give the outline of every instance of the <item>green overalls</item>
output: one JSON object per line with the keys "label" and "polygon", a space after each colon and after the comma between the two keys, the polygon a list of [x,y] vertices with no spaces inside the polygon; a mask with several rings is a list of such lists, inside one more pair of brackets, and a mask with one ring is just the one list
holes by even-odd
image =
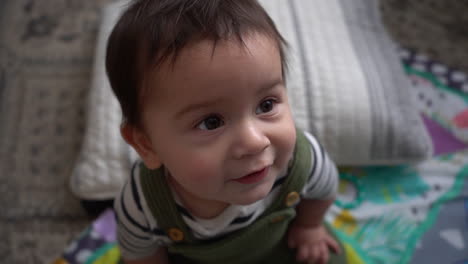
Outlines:
{"label": "green overalls", "polygon": [[[299,194],[307,180],[311,164],[310,144],[302,132],[298,130],[293,162],[290,165],[288,175],[278,197],[254,223],[247,227],[229,234],[222,238],[211,241],[195,239],[183,220],[181,215],[178,211],[162,169],[149,170],[142,164],[141,171],[141,181],[144,195],[150,209],[160,228],[165,230],[174,243],[168,247],[169,256],[171,264],[188,263],[218,264],[267,263],[295,263],[295,251],[288,248],[286,241],[288,226],[296,214],[294,206],[300,199]],[[345,263],[345,257],[343,252],[341,255],[332,255],[330,263]]]}

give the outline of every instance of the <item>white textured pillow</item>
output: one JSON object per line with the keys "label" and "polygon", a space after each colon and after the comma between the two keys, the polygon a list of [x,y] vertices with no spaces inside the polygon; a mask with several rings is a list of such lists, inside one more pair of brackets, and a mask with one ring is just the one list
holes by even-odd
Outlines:
{"label": "white textured pillow", "polygon": [[340,165],[390,164],[419,161],[432,155],[432,143],[419,114],[415,107],[416,100],[410,90],[410,83],[402,67],[396,48],[382,25],[378,4],[376,0],[335,0],[319,1],[297,0],[264,0],[261,1],[290,45],[289,55],[291,60],[287,83],[290,100],[298,126],[316,135],[336,162]]}
{"label": "white textured pillow", "polygon": [[[320,1],[298,0],[262,0],[263,4],[290,45],[289,53],[290,61],[289,65],[288,90],[293,111],[298,125],[316,135],[339,164],[388,164],[421,160],[432,154],[431,141],[413,104],[407,79],[403,72],[395,49],[381,23],[376,0],[334,0]],[[128,0],[111,4],[105,8],[97,44],[94,73],[90,91],[87,126],[82,150],[71,179],[71,187],[75,194],[82,199],[97,200],[112,198],[119,189],[128,175],[130,164],[137,156],[120,137],[119,127],[121,119],[121,110],[110,88],[104,68],[104,61],[106,40],[122,9]]]}
{"label": "white textured pillow", "polygon": [[102,12],[102,19],[96,44],[93,74],[88,100],[87,123],[82,148],[70,180],[70,186],[73,193],[80,198],[90,200],[103,200],[113,198],[128,176],[132,162],[138,157],[135,152],[122,138],[120,134],[120,125],[122,118],[121,109],[117,100],[111,89],[105,70],[105,56],[107,39],[121,12],[128,1],[126,0],[109,4]]}

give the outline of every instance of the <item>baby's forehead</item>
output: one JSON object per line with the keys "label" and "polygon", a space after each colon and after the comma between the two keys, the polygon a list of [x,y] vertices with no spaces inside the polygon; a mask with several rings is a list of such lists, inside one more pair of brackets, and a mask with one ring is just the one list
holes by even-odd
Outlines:
{"label": "baby's forehead", "polygon": [[185,67],[191,64],[200,64],[201,61],[208,63],[218,60],[223,60],[238,59],[239,57],[256,56],[261,53],[268,53],[272,55],[279,54],[279,44],[272,38],[264,34],[256,33],[251,33],[249,34],[245,34],[241,39],[234,37],[219,40],[207,39],[201,39],[190,42],[175,54],[171,54],[161,63],[160,67],[156,67],[161,71],[168,69],[174,70],[175,67]]}
{"label": "baby's forehead", "polygon": [[[273,39],[261,34],[247,36],[240,41],[236,39],[221,40],[216,42],[208,39],[198,41],[184,47],[173,60],[169,59],[165,61],[148,74],[148,86],[153,91],[161,95],[166,93],[183,92],[186,86],[198,86],[202,87],[215,86],[225,86],[228,84],[238,83],[242,78],[245,82],[261,82],[264,80],[268,80],[281,78],[282,72],[281,59],[279,49]],[[174,89],[178,87],[182,89]]]}
{"label": "baby's forehead", "polygon": [[253,55],[260,50],[266,49],[272,52],[278,51],[277,45],[273,39],[263,34],[255,33],[245,34],[241,39],[234,37],[227,39],[218,40],[206,39],[202,39],[197,41],[189,42],[188,45],[181,50],[179,55],[191,58],[204,58],[208,57],[211,58],[215,56],[230,57],[244,56],[247,53]]}

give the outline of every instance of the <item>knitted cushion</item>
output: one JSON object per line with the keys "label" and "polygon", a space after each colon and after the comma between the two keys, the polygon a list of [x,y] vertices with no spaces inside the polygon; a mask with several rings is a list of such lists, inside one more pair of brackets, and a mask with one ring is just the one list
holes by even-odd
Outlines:
{"label": "knitted cushion", "polygon": [[432,151],[431,141],[422,122],[420,115],[414,106],[416,99],[409,89],[410,85],[402,67],[395,46],[390,39],[382,24],[377,0],[341,0],[319,1],[295,0],[290,1],[274,0],[261,1],[275,21],[280,30],[290,45],[290,68],[287,85],[291,103],[298,126],[316,135],[339,165],[391,164],[418,161],[431,155]]}

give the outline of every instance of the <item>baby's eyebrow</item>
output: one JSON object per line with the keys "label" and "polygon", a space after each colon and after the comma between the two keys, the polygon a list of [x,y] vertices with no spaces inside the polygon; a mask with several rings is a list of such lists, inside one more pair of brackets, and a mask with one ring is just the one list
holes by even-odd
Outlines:
{"label": "baby's eyebrow", "polygon": [[[225,99],[221,98],[216,98],[214,99],[208,100],[203,102],[199,102],[191,104],[183,108],[179,111],[177,111],[175,115],[175,119],[180,119],[185,115],[191,112],[203,109],[213,107],[211,106],[222,104]],[[283,85],[285,83],[284,82],[281,77],[280,79],[276,79],[272,81],[269,81],[262,85],[260,87],[256,92],[257,95],[265,93],[273,89],[279,85]]]}
{"label": "baby's eyebrow", "polygon": [[268,82],[263,85],[262,84],[258,90],[257,89],[257,94],[261,94],[273,89],[279,85],[284,85],[284,82],[282,78],[278,79],[277,79]]}
{"label": "baby's eyebrow", "polygon": [[204,108],[208,108],[216,104],[219,104],[222,99],[213,99],[215,100],[211,100],[203,102],[194,103],[187,106],[183,108],[175,114],[175,118],[178,119],[182,118],[185,115],[191,112],[199,110]]}

